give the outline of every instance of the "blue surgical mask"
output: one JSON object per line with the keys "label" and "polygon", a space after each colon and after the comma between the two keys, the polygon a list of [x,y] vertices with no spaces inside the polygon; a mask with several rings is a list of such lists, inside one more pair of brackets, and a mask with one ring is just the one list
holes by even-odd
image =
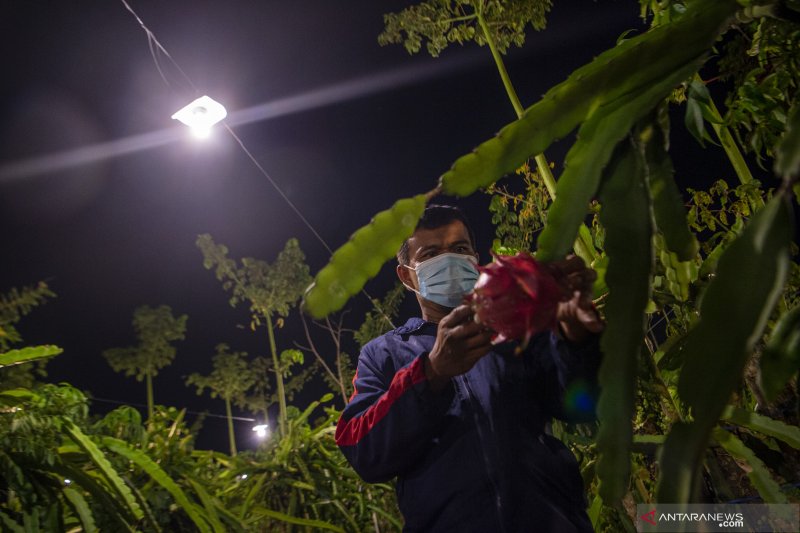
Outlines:
{"label": "blue surgical mask", "polygon": [[406,287],[420,295],[425,299],[449,308],[454,308],[461,304],[464,296],[472,290],[479,276],[476,265],[478,260],[473,256],[454,253],[444,253],[422,262],[412,269],[416,272],[419,285],[419,291],[407,286]]}

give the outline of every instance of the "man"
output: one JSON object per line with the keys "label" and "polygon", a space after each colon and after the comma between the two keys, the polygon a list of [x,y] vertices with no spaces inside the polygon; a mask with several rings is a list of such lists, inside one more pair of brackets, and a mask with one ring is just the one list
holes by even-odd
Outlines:
{"label": "man", "polygon": [[422,316],[368,343],[361,352],[354,381],[355,390],[339,421],[335,437],[341,450],[365,482],[384,482],[396,477],[398,501],[405,520],[404,531],[505,532],[541,531],[561,533],[591,531],[580,474],[570,450],[545,431],[551,418],[570,414],[587,419],[593,415],[593,405],[567,414],[563,400],[564,390],[582,382],[584,390],[591,390],[599,361],[596,334],[603,326],[591,304],[590,289],[595,274],[575,258],[554,264],[566,295],[557,312],[559,332],[545,332],[534,337],[522,355],[514,355],[514,345],[491,345],[492,332],[475,322],[469,306],[460,304],[478,277],[474,235],[460,209],[447,206],[428,206],[414,233],[399,251],[396,273],[405,286],[416,293]]}

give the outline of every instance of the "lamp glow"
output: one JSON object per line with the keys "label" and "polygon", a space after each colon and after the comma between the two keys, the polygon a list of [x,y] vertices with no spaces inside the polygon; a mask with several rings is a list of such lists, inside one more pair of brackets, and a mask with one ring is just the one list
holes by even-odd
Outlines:
{"label": "lamp glow", "polygon": [[256,431],[256,436],[261,439],[266,438],[268,433],[268,425],[266,424],[260,424],[253,427],[252,429],[255,433]]}
{"label": "lamp glow", "polygon": [[228,115],[225,107],[208,96],[205,95],[195,100],[172,115],[171,119],[176,119],[188,126],[196,137],[201,138],[207,138],[210,134],[212,126],[224,119]]}

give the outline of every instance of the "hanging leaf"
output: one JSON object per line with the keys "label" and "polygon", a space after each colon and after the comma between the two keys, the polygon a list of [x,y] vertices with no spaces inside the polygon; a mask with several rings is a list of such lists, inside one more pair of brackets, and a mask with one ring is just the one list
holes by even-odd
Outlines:
{"label": "hanging leaf", "polygon": [[93,533],[98,531],[92,514],[88,504],[80,492],[70,487],[65,487],[63,490],[63,494],[80,520],[84,533]]}
{"label": "hanging leaf", "polygon": [[206,512],[205,515],[215,532],[236,531],[244,532],[244,525],[239,522],[235,517],[227,516],[228,519],[233,518],[234,522],[232,525],[229,519],[229,529],[226,529],[220,520],[219,513],[224,511],[223,505],[209,494],[202,484],[187,476],[186,479],[201,501]]}
{"label": "hanging leaf", "polygon": [[418,195],[412,198],[398,200],[392,207],[377,214],[369,224],[357,230],[345,244],[335,251],[330,261],[316,276],[313,283],[306,291],[303,304],[304,309],[314,318],[320,319],[342,308],[349,298],[362,289],[367,280],[375,276],[386,261],[394,257],[405,240],[412,235],[425,207],[426,195]]}
{"label": "hanging leaf", "polygon": [[735,458],[746,462],[749,467],[746,474],[766,504],[783,504],[788,503],[786,496],[782,493],[779,485],[774,480],[763,462],[757,457],[753,451],[734,435],[716,426],[713,431],[713,438],[729,453]]}
{"label": "hanging leaf", "polygon": [[669,74],[635,96],[619,100],[595,110],[591,117],[580,127],[576,141],[566,156],[565,169],[558,182],[558,193],[547,214],[547,222],[537,242],[538,249],[537,258],[547,262],[563,258],[573,246],[579,227],[587,213],[589,204],[598,187],[601,173],[608,161],[617,143],[626,136],[636,122],[652,110],[655,105],[666,96],[673,87],[697,69],[699,62],[693,62]]}
{"label": "hanging leaf", "polygon": [[784,422],[762,415],[729,405],[723,413],[721,419],[728,421],[740,426],[778,439],[782,441],[796,449],[800,449],[800,428],[786,424]]}
{"label": "hanging leaf", "polygon": [[720,123],[711,108],[712,102],[708,90],[703,82],[698,80],[693,80],[689,85],[686,104],[685,123],[687,129],[704,148],[704,141],[708,141],[713,144],[717,144],[712,138],[706,129],[705,122]]}
{"label": "hanging leaf", "polygon": [[10,350],[0,354],[0,368],[15,365],[26,363],[57,355],[63,352],[62,348],[52,345],[42,345],[40,346],[28,347]]}
{"label": "hanging leaf", "polygon": [[733,390],[740,381],[744,364],[761,334],[782,288],[787,275],[792,228],[791,208],[785,197],[778,195],[753,217],[740,236],[733,241],[720,258],[716,276],[705,292],[700,307],[700,319],[686,337],[684,348],[685,363],[680,374],[678,393],[693,415],[693,422],[674,424],[662,451],[660,462],[662,475],[658,491],[658,501],[663,503],[686,502],[690,500],[694,481],[712,430]]}
{"label": "hanging leaf", "polygon": [[769,340],[762,354],[760,362],[760,386],[768,401],[774,400],[785,386],[791,377],[800,371],[800,305],[785,313],[780,319],[775,327]]}
{"label": "hanging leaf", "polygon": [[270,518],[283,522],[304,526],[343,533],[346,531],[342,528],[321,520],[308,519],[292,516],[281,512],[268,509],[259,506],[252,509],[252,514]]}
{"label": "hanging leaf", "polygon": [[70,420],[65,420],[63,426],[66,432],[70,437],[88,456],[101,473],[104,478],[125,508],[136,520],[140,520],[144,517],[144,513],[136,501],[130,490],[113,467],[99,447]]}
{"label": "hanging leaf", "polygon": [[[645,153],[648,183],[653,205],[653,213],[657,227],[663,235],[667,249],[676,254],[679,261],[689,261],[694,259],[698,251],[698,244],[696,239],[689,229],[687,221],[687,215],[680,192],[674,180],[674,171],[671,160],[668,154],[668,134],[654,120],[647,128],[647,133],[652,137],[646,145]],[[660,106],[659,113],[666,113],[666,107]]]}
{"label": "hanging leaf", "polygon": [[[541,100],[526,110],[522,118],[506,126],[492,139],[481,144],[471,153],[456,160],[451,169],[441,176],[440,183],[444,193],[457,196],[466,196],[513,171],[532,155],[542,153],[552,142],[565,136],[599,108],[644,92],[657,85],[674,73],[692,65],[688,70],[690,74],[696,71],[706,51],[712,46],[720,31],[726,27],[739,6],[734,0],[721,0],[716,2],[694,3],[684,16],[675,22],[662,25],[636,37],[624,41],[614,48],[603,53],[590,63],[573,72],[565,81],[548,91]],[[687,74],[677,81],[688,78]]]}
{"label": "hanging leaf", "polygon": [[609,261],[605,277],[609,290],[605,306],[607,325],[600,342],[604,356],[599,375],[601,393],[597,408],[600,427],[597,446],[600,455],[597,466],[597,474],[600,481],[599,493],[608,506],[620,501],[627,489],[630,469],[630,454],[632,435],[632,421],[635,416],[635,388],[637,372],[637,363],[646,331],[644,313],[650,294],[652,264],[650,211],[643,161],[633,139],[621,142],[606,170],[600,194],[601,210],[600,221],[606,229],[605,246]]}

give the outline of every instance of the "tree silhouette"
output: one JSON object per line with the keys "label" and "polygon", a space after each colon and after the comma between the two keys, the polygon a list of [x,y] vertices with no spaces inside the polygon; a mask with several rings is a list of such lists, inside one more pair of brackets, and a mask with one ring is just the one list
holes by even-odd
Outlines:
{"label": "tree silhouette", "polygon": [[197,389],[197,394],[201,395],[207,387],[211,397],[224,399],[225,404],[231,455],[236,455],[236,447],[231,408],[232,403],[241,406],[246,405],[246,393],[256,382],[258,377],[250,363],[245,352],[231,352],[229,346],[223,343],[216,346],[216,355],[212,358],[213,366],[212,372],[207,377],[194,372],[186,380],[186,385],[194,385]]}
{"label": "tree silhouette", "polygon": [[138,381],[146,380],[148,419],[153,419],[153,378],[157,375],[159,370],[169,365],[174,360],[176,349],[171,343],[185,338],[187,315],[173,316],[170,306],[163,305],[156,308],[141,306],[134,311],[133,324],[139,344],[135,346],[108,349],[102,353],[115,372],[123,372],[127,376],[134,376]]}
{"label": "tree silhouette", "polygon": [[235,260],[228,257],[228,250],[226,246],[215,243],[210,235],[204,234],[198,237],[197,244],[204,256],[204,266],[208,269],[214,269],[217,279],[223,282],[223,289],[231,291],[230,305],[235,306],[241,302],[249,302],[252,329],[263,324],[267,328],[272,364],[271,370],[275,376],[276,389],[279,405],[279,426],[281,433],[285,433],[287,416],[286,405],[285,374],[293,360],[279,357],[276,346],[274,328],[280,326],[292,307],[296,304],[311,281],[308,266],[304,263],[305,257],[296,239],[289,239],[274,263],[269,263],[249,257],[242,258],[239,266]]}

